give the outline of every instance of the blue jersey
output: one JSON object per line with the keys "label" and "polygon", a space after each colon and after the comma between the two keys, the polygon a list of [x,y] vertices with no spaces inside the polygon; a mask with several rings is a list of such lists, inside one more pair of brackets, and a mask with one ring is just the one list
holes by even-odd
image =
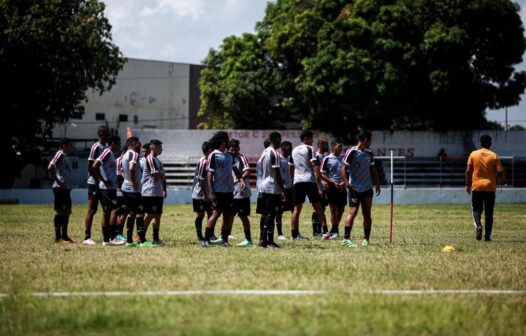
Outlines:
{"label": "blue jersey", "polygon": [[[208,192],[207,184],[208,186],[206,169],[207,161],[206,157],[202,157],[199,161],[196,166],[193,183],[192,190],[192,198],[194,199],[203,200],[205,197],[205,193],[208,194],[209,190]],[[204,181],[204,188],[201,188],[200,183],[198,182]]]}
{"label": "blue jersey", "polygon": [[234,182],[232,177],[233,165],[233,157],[228,151],[222,152],[218,150],[214,150],[208,157],[208,163],[207,170],[213,173],[213,180],[212,178],[213,188],[214,192],[227,193],[234,193]]}
{"label": "blue jersey", "polygon": [[[236,199],[251,198],[250,182],[248,177],[245,181],[246,186],[245,189],[242,189],[240,183],[236,183],[234,186],[234,198]],[[244,155],[239,153],[235,158],[234,156],[234,161],[233,165],[242,176],[246,170],[250,170],[249,163],[247,159]],[[238,180],[234,172],[232,172],[232,176],[234,180]]]}
{"label": "blue jersey", "polygon": [[292,177],[290,173],[290,167],[295,165],[292,161],[292,157],[291,156],[287,157],[280,155],[280,172],[283,183],[285,189],[289,189],[293,187],[293,182]]}
{"label": "blue jersey", "polygon": [[116,160],[114,155],[111,151],[110,148],[106,148],[102,153],[96,160],[102,163],[99,168],[100,173],[104,180],[108,181],[112,184],[108,186],[102,181],[99,182],[99,189],[117,189],[117,173],[116,175],[117,167]]}
{"label": "blue jersey", "polygon": [[[133,150],[129,149],[123,156],[122,161],[121,159],[122,170],[124,174],[124,181],[121,188],[122,192],[133,193],[141,193],[142,185],[141,187],[142,171],[139,161],[139,154]],[[130,168],[130,164],[134,164],[135,168],[135,172],[133,176],[131,175]],[[137,189],[133,188],[132,180],[136,183]]]}
{"label": "blue jersey", "polygon": [[337,157],[332,154],[326,156],[323,160],[321,167],[321,173],[323,174],[333,181],[339,183],[343,181],[341,170],[342,162],[343,158],[341,155]]}
{"label": "blue jersey", "polygon": [[373,185],[370,171],[370,167],[374,165],[373,154],[369,149],[361,150],[356,146],[354,146],[347,150],[343,159],[343,164],[348,165],[349,177],[349,183],[359,192],[364,192],[372,189]]}
{"label": "blue jersey", "polygon": [[[57,179],[65,184],[65,189],[71,189],[72,185],[72,180],[71,176],[72,168],[71,162],[68,156],[62,151],[64,150],[60,150],[55,154],[54,158],[50,161],[49,166],[55,166],[55,170]],[[53,188],[62,188],[55,180],[53,183]]]}

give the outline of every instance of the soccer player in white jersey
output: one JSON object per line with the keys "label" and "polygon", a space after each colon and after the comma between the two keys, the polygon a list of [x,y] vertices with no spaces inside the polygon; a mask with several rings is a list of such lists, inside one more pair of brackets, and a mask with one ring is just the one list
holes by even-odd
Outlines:
{"label": "soccer player in white jersey", "polygon": [[103,125],[104,126],[99,126],[97,133],[98,137],[98,141],[92,145],[88,159],[88,178],[87,182],[88,190],[88,199],[87,206],[88,210],[84,220],[85,228],[85,235],[83,244],[88,245],[93,245],[97,244],[91,239],[91,230],[94,216],[97,211],[98,205],[101,198],[100,194],[99,183],[100,182],[97,178],[93,169],[93,165],[97,159],[107,147],[107,141],[110,135],[108,127]]}
{"label": "soccer player in white jersey", "polygon": [[292,149],[292,144],[288,141],[283,141],[281,144],[280,167],[280,173],[283,183],[285,189],[285,193],[286,197],[282,201],[281,206],[276,216],[276,226],[278,233],[278,240],[287,240],[282,230],[282,216],[285,211],[289,211],[292,213],[294,208],[293,199],[293,187],[294,165],[292,161],[291,155]]}
{"label": "soccer player in white jersey", "polygon": [[274,228],[275,218],[281,206],[282,198],[286,196],[284,187],[280,172],[280,156],[278,150],[281,144],[281,134],[278,132],[273,132],[268,136],[272,144],[261,154],[261,180],[260,187],[264,204],[264,214],[266,217],[262,236],[260,239],[259,247],[263,247],[280,248],[274,241]]}
{"label": "soccer player in white jersey", "polygon": [[330,155],[326,156],[323,160],[321,167],[322,178],[328,186],[327,197],[330,209],[331,228],[330,235],[324,235],[323,239],[334,239],[340,236],[338,228],[347,202],[347,193],[341,172],[343,142],[334,139],[331,144],[332,151]]}
{"label": "soccer player in white jersey", "polygon": [[[146,162],[142,177],[142,187],[141,191],[144,211],[148,214],[145,219],[145,223],[153,222],[153,234],[152,245],[162,245],[163,243],[159,236],[161,222],[161,218],[163,211],[163,202],[167,195],[166,190],[166,180],[164,168],[162,163],[158,156],[161,155],[163,149],[161,140],[153,139],[150,142],[150,153],[146,158]],[[142,242],[142,237],[140,237],[142,247],[150,247],[146,242]]]}
{"label": "soccer player in white jersey", "polygon": [[[261,215],[259,224],[260,230],[260,237],[264,236],[263,235],[263,230],[266,218],[266,215],[264,215],[264,205],[262,195],[260,191],[261,175],[261,160],[262,158],[261,155],[256,164],[256,189],[257,193],[256,214]],[[270,146],[270,138],[265,138],[263,142],[264,149]]]}
{"label": "soccer player in white jersey", "polygon": [[71,198],[70,194],[72,186],[71,172],[72,168],[69,156],[73,150],[73,145],[70,140],[64,139],[61,143],[61,148],[55,155],[48,165],[48,172],[53,179],[54,209],[56,213],[54,218],[55,236],[55,242],[60,243],[74,243],[74,241],[69,237],[67,232],[71,210]]}
{"label": "soccer player in white jersey", "polygon": [[[229,142],[228,132],[218,131],[214,135],[209,142],[213,152],[209,153],[207,168],[208,171],[207,176],[208,184],[210,191],[210,199],[212,203],[213,212],[207,223],[205,231],[205,236],[201,246],[206,247],[212,244],[222,245],[226,247],[230,246],[228,240],[231,231],[234,216],[233,203],[234,182],[232,178],[232,171],[234,171],[233,161],[233,157],[227,150]],[[221,237],[211,242],[210,241],[217,220],[223,214],[223,224],[221,230]],[[244,181],[240,180],[241,187],[244,188]],[[240,177],[239,171],[236,176]]]}
{"label": "soccer player in white jersey", "polygon": [[363,246],[368,246],[369,242],[372,225],[371,210],[373,199],[373,182],[376,187],[376,195],[378,196],[381,192],[378,175],[374,165],[373,152],[369,149],[372,141],[371,132],[364,130],[358,134],[358,144],[348,149],[344,155],[342,168],[341,168],[343,180],[348,190],[349,213],[345,221],[345,231],[342,246],[354,247],[356,246],[351,239],[351,232],[355,218],[361,205],[362,209],[364,233]]}
{"label": "soccer player in white jersey", "polygon": [[321,179],[319,169],[312,145],[313,141],[313,133],[309,130],[304,130],[300,136],[301,144],[294,148],[292,152],[292,160],[295,166],[294,177],[294,211],[291,220],[291,228],[293,240],[303,240],[308,239],[299,233],[299,219],[304,201],[308,197],[318,215],[318,217],[323,228],[327,228],[326,220],[321,201],[323,192],[319,188],[319,184]]}
{"label": "soccer player in white jersey", "polygon": [[196,214],[195,224],[195,228],[198,240],[202,242],[204,238],[202,230],[202,223],[206,212],[208,218],[212,215],[211,204],[209,197],[209,192],[207,184],[207,172],[206,168],[207,164],[207,158],[211,151],[210,145],[206,140],[201,147],[203,155],[196,165],[192,190],[193,209]]}
{"label": "soccer player in white jersey", "polygon": [[111,136],[109,140],[109,145],[95,161],[93,165],[93,169],[96,176],[99,181],[99,186],[101,194],[101,204],[103,209],[103,213],[101,223],[103,235],[103,245],[123,245],[125,242],[121,239],[116,239],[115,233],[117,225],[117,198],[116,189],[117,185],[116,164],[115,154],[120,150],[121,144],[120,138],[117,136]]}
{"label": "soccer player in white jersey", "polygon": [[[253,246],[251,235],[250,221],[249,218],[251,210],[251,204],[250,200],[251,194],[249,177],[250,179],[250,168],[248,160],[240,151],[240,142],[236,139],[231,139],[229,151],[233,157],[233,165],[235,168],[242,176],[238,179],[233,171],[231,176],[234,180],[234,216],[237,214],[241,220],[244,228],[245,239],[236,246],[245,247]],[[244,183],[244,188],[241,187],[241,179]]]}
{"label": "soccer player in white jersey", "polygon": [[[327,138],[319,138],[317,145],[317,150],[315,154],[316,159],[318,166],[321,170],[322,163],[324,158],[329,155],[329,144]],[[311,216],[312,225],[313,231],[313,237],[322,237],[322,226],[318,217],[317,213],[314,211]],[[318,187],[322,192],[321,201],[322,209],[325,214],[325,209],[328,204],[327,195],[327,191],[328,187],[325,181],[322,179],[318,183]],[[323,228],[324,233],[327,228]]]}
{"label": "soccer player in white jersey", "polygon": [[124,240],[123,233],[124,227],[127,217],[127,211],[126,206],[124,202],[124,197],[121,188],[124,181],[124,175],[122,169],[122,159],[124,155],[127,150],[127,144],[121,149],[121,154],[116,160],[117,189],[117,229],[116,233],[119,238],[120,239]]}
{"label": "soccer player in white jersey", "polygon": [[139,151],[141,148],[141,143],[137,137],[131,137],[127,139],[127,149],[122,158],[122,169],[124,177],[124,181],[121,188],[128,216],[126,223],[127,233],[127,247],[134,247],[138,245],[133,240],[133,236],[134,224],[137,223],[137,230],[139,237],[139,244],[145,243],[144,212],[141,193],[142,189],[142,170],[139,161]]}

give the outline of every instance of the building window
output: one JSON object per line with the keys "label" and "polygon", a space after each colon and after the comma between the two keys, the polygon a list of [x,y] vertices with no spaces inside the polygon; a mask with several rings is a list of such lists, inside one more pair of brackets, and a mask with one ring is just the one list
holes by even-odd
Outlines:
{"label": "building window", "polygon": [[119,114],[119,121],[122,122],[127,122],[128,120],[128,115],[126,114]]}
{"label": "building window", "polygon": [[105,114],[103,113],[96,113],[95,116],[95,120],[100,121],[104,121],[105,119]]}
{"label": "building window", "polygon": [[139,117],[138,115],[134,115],[133,120],[134,124],[138,124],[139,122]]}

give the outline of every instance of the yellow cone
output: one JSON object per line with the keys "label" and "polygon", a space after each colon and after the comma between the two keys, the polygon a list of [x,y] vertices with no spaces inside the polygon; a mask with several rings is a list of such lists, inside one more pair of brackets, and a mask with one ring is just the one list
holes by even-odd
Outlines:
{"label": "yellow cone", "polygon": [[450,253],[455,251],[455,248],[453,246],[449,245],[447,246],[445,246],[442,250],[442,252],[446,253]]}

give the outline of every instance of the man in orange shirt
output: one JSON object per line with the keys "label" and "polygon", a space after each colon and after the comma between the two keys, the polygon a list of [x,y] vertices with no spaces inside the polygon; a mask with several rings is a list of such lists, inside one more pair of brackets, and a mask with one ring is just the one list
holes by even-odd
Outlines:
{"label": "man in orange shirt", "polygon": [[476,225],[476,239],[481,241],[482,235],[482,228],[481,219],[482,213],[485,209],[485,241],[491,241],[491,236],[493,221],[493,214],[497,181],[500,183],[504,183],[504,170],[497,154],[489,150],[493,141],[489,135],[484,135],[480,137],[481,149],[472,152],[468,159],[466,174],[466,192],[472,195],[472,211],[475,227]]}

